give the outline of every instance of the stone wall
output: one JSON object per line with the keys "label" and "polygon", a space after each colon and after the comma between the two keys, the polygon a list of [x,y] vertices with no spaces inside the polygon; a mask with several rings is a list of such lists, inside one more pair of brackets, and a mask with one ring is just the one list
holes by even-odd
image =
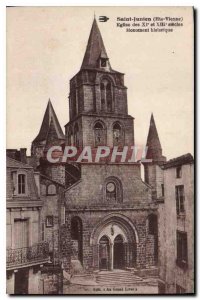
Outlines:
{"label": "stone wall", "polygon": [[[146,219],[150,211],[142,210],[118,210],[116,214],[112,209],[105,211],[100,210],[92,211],[93,210],[87,211],[83,210],[73,211],[68,211],[66,217],[66,224],[70,225],[72,217],[77,217],[77,216],[81,219],[82,223],[83,249],[83,267],[86,272],[92,272],[98,268],[98,258],[96,244],[91,241],[92,237],[96,228],[98,228],[99,224],[106,224],[105,218],[111,218],[112,222],[114,223],[115,218],[127,218],[134,227],[136,231],[136,235],[138,239],[135,243],[134,256],[136,253],[136,263],[135,267],[140,268],[145,268],[154,265],[154,248],[151,236],[147,236],[146,225]],[[69,235],[67,240],[65,240],[66,245],[66,249],[71,247],[71,239]],[[134,236],[135,232],[132,232],[133,237]]]}
{"label": "stone wall", "polygon": [[[89,204],[90,207],[95,205],[99,206],[103,206],[106,208],[110,206],[118,208],[129,205],[134,207],[134,205],[143,206],[146,204],[148,206],[151,202],[151,188],[144,183],[141,179],[140,174],[140,168],[139,164],[130,165],[130,164],[109,164],[93,164],[82,164],[81,171],[81,181],[69,188],[65,195],[67,202],[66,201],[67,206],[81,207]],[[120,181],[122,185],[123,199],[122,203],[110,203],[107,201],[105,201],[105,179],[113,176]]]}

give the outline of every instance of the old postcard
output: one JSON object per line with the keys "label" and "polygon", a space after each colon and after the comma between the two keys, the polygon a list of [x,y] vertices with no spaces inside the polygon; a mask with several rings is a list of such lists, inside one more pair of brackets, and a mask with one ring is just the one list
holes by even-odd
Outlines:
{"label": "old postcard", "polygon": [[7,294],[141,294],[194,294],[194,160],[193,154],[194,128],[194,14],[193,7],[7,7],[7,238]]}

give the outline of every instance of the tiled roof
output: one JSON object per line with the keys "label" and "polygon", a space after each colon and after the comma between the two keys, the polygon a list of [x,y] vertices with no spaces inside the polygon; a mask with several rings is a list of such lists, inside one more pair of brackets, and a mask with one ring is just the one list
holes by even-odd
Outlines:
{"label": "tiled roof", "polygon": [[181,156],[180,156],[176,158],[171,159],[164,164],[163,167],[165,169],[179,166],[187,164],[190,164],[194,162],[193,156],[189,153],[186,154]]}

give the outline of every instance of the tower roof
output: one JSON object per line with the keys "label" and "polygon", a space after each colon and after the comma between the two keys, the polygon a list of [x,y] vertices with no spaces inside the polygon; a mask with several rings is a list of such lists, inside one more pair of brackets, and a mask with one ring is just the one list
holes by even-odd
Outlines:
{"label": "tower roof", "polygon": [[150,124],[149,129],[146,146],[147,146],[147,153],[146,158],[149,159],[157,160],[161,160],[165,157],[162,156],[162,150],[161,145],[158,134],[154,118],[153,114],[151,114]]}
{"label": "tower roof", "polygon": [[[81,69],[90,68],[96,68],[99,66],[97,65],[99,57],[109,59],[108,58],[106,51],[101,34],[97,24],[97,22],[95,18],[94,19],[90,33],[90,34],[87,45],[85,54],[83,60],[82,64]],[[108,59],[108,62],[109,68],[111,68],[109,61]]]}
{"label": "tower roof", "polygon": [[58,120],[54,110],[51,102],[49,98],[48,104],[43,118],[43,119],[41,127],[39,133],[33,142],[40,142],[46,140],[50,132],[54,131],[54,137],[58,139],[65,139],[64,135]]}

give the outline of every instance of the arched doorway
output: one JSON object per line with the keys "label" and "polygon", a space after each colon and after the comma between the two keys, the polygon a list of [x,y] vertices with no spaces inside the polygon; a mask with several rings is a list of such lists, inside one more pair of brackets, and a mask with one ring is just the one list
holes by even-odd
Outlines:
{"label": "arched doorway", "polygon": [[121,235],[117,235],[115,239],[114,240],[113,257],[113,265],[114,269],[124,269],[125,267],[125,250],[123,238]]}
{"label": "arched doorway", "polygon": [[99,269],[102,270],[109,270],[110,268],[110,243],[108,237],[104,235],[105,236],[102,236],[99,242]]}
{"label": "arched doorway", "polygon": [[[90,242],[93,247],[93,262],[94,270],[101,270],[102,266],[101,257],[107,258],[107,267],[103,270],[109,269],[107,270],[119,269],[123,269],[136,267],[137,263],[137,249],[139,241],[137,231],[135,227],[131,221],[125,216],[121,214],[109,214],[104,218],[95,226],[91,235]],[[102,254],[102,244],[107,245],[106,248],[105,246],[107,255]]]}

